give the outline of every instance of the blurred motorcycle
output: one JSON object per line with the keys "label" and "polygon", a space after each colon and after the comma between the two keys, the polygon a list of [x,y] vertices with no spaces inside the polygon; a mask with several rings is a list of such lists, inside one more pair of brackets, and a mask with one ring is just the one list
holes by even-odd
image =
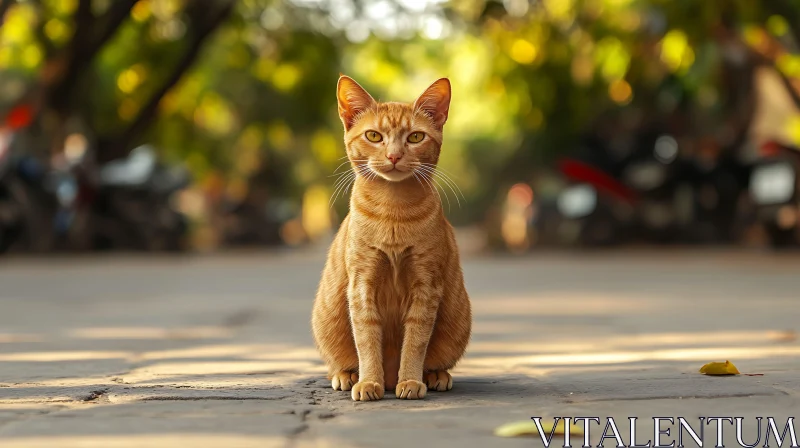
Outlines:
{"label": "blurred motorcycle", "polygon": [[21,230],[22,222],[21,209],[17,192],[10,178],[10,171],[12,171],[11,154],[10,148],[13,137],[12,133],[3,129],[0,133],[0,253],[6,252],[16,241]]}
{"label": "blurred motorcycle", "polygon": [[52,248],[52,234],[50,226],[51,213],[53,209],[53,202],[51,197],[42,187],[45,169],[41,163],[29,155],[18,155],[14,153],[13,146],[16,137],[14,129],[2,128],[0,132],[0,254],[11,249],[38,252],[44,252]]}
{"label": "blurred motorcycle", "polygon": [[556,202],[556,207],[561,217],[562,238],[574,241],[584,246],[603,246],[619,244],[628,240],[630,227],[633,223],[633,207],[636,202],[636,196],[634,192],[603,171],[589,164],[576,159],[564,159],[559,164],[559,169],[563,176],[569,181],[569,185],[559,193]]}
{"label": "blurred motorcycle", "polygon": [[744,229],[747,225],[748,217],[741,200],[747,193],[750,171],[750,166],[738,158],[733,148],[725,148],[710,167],[695,160],[688,163],[685,169],[691,185],[691,213],[685,233],[688,241],[700,243],[733,243],[742,237]]}
{"label": "blurred motorcycle", "polygon": [[175,251],[182,249],[188,228],[187,218],[173,207],[173,196],[190,185],[190,176],[183,167],[167,167],[158,163],[154,148],[146,145],[133,149],[128,157],[110,162],[96,170],[90,166],[85,154],[72,158],[51,173],[49,185],[60,203],[55,224],[60,240],[66,248],[77,250],[91,250],[120,249],[158,251],[162,250]]}
{"label": "blurred motorcycle", "polygon": [[638,199],[636,206],[636,236],[646,241],[658,243],[674,242],[680,238],[683,229],[689,219],[682,213],[688,182],[685,177],[686,167],[678,157],[679,153],[678,143],[674,137],[665,133],[649,131],[638,135],[635,148],[631,155],[622,163],[620,179],[624,185],[634,191]]}
{"label": "blurred motorcycle", "polygon": [[760,158],[753,166],[750,181],[749,189],[751,197],[757,208],[757,218],[767,234],[770,244],[775,248],[781,248],[798,246],[800,242],[798,218],[800,211],[800,195],[798,191],[798,173],[800,173],[800,150],[770,140],[760,148]]}
{"label": "blurred motorcycle", "polygon": [[98,197],[98,206],[96,210],[103,218],[117,217],[124,221],[135,237],[132,242],[134,247],[149,250],[166,250],[173,251],[182,250],[183,240],[188,230],[188,222],[185,216],[174,208],[174,196],[189,186],[191,180],[188,171],[182,166],[167,167],[158,162],[154,148],[147,144],[133,149],[127,158],[111,162],[100,169],[100,190],[103,194]]}
{"label": "blurred motorcycle", "polygon": [[584,150],[581,158],[562,160],[559,169],[571,184],[559,194],[558,209],[568,228],[585,245],[611,244],[624,241],[642,241],[650,243],[716,243],[733,241],[735,234],[739,200],[747,184],[748,168],[725,153],[709,166],[696,159],[681,157],[677,139],[671,135],[654,128],[635,134],[630,150],[624,157],[614,160],[600,141]]}

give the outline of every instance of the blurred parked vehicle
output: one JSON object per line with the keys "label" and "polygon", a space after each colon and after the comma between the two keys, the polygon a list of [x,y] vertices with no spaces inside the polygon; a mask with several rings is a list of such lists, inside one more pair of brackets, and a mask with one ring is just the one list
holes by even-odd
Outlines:
{"label": "blurred parked vehicle", "polygon": [[633,237],[649,242],[660,243],[676,242],[683,237],[686,226],[690,224],[691,219],[684,211],[690,198],[685,194],[691,187],[688,179],[684,176],[686,163],[679,158],[679,148],[676,138],[667,133],[656,130],[650,130],[637,134],[631,152],[621,164],[619,178],[620,182],[632,191],[636,197],[635,209],[636,213],[636,224]]}
{"label": "blurred parked vehicle", "polygon": [[[738,206],[742,195],[746,191],[748,168],[734,156],[734,148],[725,148],[714,153],[713,157],[682,154],[677,137],[657,129],[639,134],[635,152],[625,161],[621,176],[622,182],[636,193],[639,199],[637,206],[638,226],[637,237],[646,241],[658,243],[709,244],[729,243],[735,240],[738,220]],[[704,145],[714,145],[714,142],[697,142]]]}
{"label": "blurred parked vehicle", "polygon": [[560,170],[570,184],[558,195],[556,206],[561,218],[559,226],[562,240],[566,242],[574,242],[584,246],[599,246],[619,244],[627,241],[630,235],[629,231],[633,223],[633,206],[636,194],[605,172],[589,164],[576,159],[565,159],[559,165]]}
{"label": "blurred parked vehicle", "polygon": [[553,205],[541,203],[536,232],[541,236],[553,234],[553,227],[559,228],[558,237],[562,243],[590,246],[617,244],[628,242],[702,244],[731,243],[737,238],[740,199],[747,189],[749,168],[733,156],[733,150],[722,151],[712,162],[682,155],[677,138],[655,127],[633,135],[624,151],[614,154],[605,142],[595,138],[586,139],[573,158],[563,159],[557,167],[568,184],[559,193]]}
{"label": "blurred parked vehicle", "polygon": [[[168,250],[173,251],[182,249],[188,226],[186,217],[176,209],[174,196],[190,184],[189,172],[181,166],[168,167],[158,162],[154,148],[147,146],[142,146],[135,149],[124,159],[113,161],[100,168],[98,188],[96,192],[94,210],[98,225],[95,242],[96,248],[115,247],[124,247],[140,250]],[[116,239],[114,233],[119,234],[121,230],[129,233]]]}
{"label": "blurred parked vehicle", "polygon": [[760,149],[760,158],[754,165],[750,180],[750,194],[757,208],[757,219],[762,225],[769,239],[770,244],[776,248],[782,248],[800,245],[800,229],[798,225],[798,213],[800,213],[800,197],[798,179],[800,171],[800,149],[771,141],[764,144]]}
{"label": "blurred parked vehicle", "polygon": [[29,122],[27,117],[19,118],[17,111],[13,111],[0,128],[0,254],[10,250],[42,252],[52,249],[52,233],[50,225],[54,203],[51,197],[43,187],[43,181],[46,171],[45,165],[31,155],[17,151],[18,130]]}
{"label": "blurred parked vehicle", "polygon": [[60,160],[49,176],[48,185],[57,198],[59,205],[55,220],[55,227],[60,247],[67,250],[99,250],[118,249],[155,251],[162,250],[174,251],[183,249],[188,226],[186,217],[174,208],[174,195],[188,186],[190,179],[187,171],[181,167],[166,167],[158,162],[154,149],[148,145],[133,149],[128,157],[110,162],[99,168],[94,168],[86,152],[79,152],[76,156]]}
{"label": "blurred parked vehicle", "polygon": [[25,202],[24,193],[20,191],[18,182],[14,178],[14,168],[11,153],[11,142],[13,138],[13,133],[3,128],[0,132],[0,253],[6,252],[16,243],[20,236],[24,227],[24,215],[23,210]]}
{"label": "blurred parked vehicle", "polygon": [[736,148],[723,148],[720,155],[711,163],[693,159],[685,167],[685,176],[691,179],[691,214],[687,216],[692,224],[687,230],[686,241],[725,244],[735,243],[740,240],[747,222],[752,221],[749,211],[742,209],[742,200],[747,194],[751,166],[739,158]]}

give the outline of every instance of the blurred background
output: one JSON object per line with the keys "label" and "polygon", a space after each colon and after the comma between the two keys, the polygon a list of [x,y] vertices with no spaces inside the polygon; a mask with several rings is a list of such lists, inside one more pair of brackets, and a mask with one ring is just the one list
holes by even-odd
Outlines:
{"label": "blurred background", "polygon": [[438,179],[446,212],[474,249],[522,252],[544,247],[608,247],[630,245],[729,245],[788,248],[798,245],[798,176],[800,159],[800,2],[793,0],[675,2],[666,0],[284,0],[1,0],[0,17],[0,252],[30,253],[90,251],[209,251],[237,247],[295,247],[328,240],[347,211],[347,193],[337,189],[336,175],[345,169],[341,126],[336,113],[335,86],[340,72],[354,77],[378,99],[411,101],[438,77],[450,76],[454,92]]}

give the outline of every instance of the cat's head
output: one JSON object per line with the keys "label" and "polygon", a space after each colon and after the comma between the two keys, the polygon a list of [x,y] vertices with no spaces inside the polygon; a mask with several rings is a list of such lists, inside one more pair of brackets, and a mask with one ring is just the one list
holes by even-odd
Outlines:
{"label": "cat's head", "polygon": [[342,74],[337,85],[338,111],[345,130],[345,142],[347,154],[359,173],[373,177],[377,176],[388,181],[399,182],[412,176],[415,171],[421,174],[433,169],[438,161],[442,140],[443,127],[447,119],[451,94],[450,81],[445,78],[437,80],[420,95],[414,103],[377,102],[357,82]]}

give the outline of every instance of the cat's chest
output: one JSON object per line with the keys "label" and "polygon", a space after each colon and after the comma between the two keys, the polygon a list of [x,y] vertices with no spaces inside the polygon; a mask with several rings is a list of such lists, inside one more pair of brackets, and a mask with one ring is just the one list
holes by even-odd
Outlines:
{"label": "cat's chest", "polygon": [[403,250],[391,250],[387,249],[381,250],[384,260],[381,271],[377,276],[380,287],[378,288],[382,311],[387,317],[394,314],[402,315],[402,312],[405,308],[405,301],[407,297],[408,286],[413,280],[413,270],[411,252],[413,248],[409,247]]}
{"label": "cat's chest", "polygon": [[361,238],[371,246],[377,248],[386,254],[388,257],[401,258],[407,249],[420,244],[424,234],[417,226],[411,225],[404,223],[380,222],[371,221],[361,226],[359,230]]}
{"label": "cat's chest", "polygon": [[410,247],[404,247],[402,248],[394,246],[379,248],[384,255],[388,263],[388,267],[396,277],[403,269],[405,264],[409,261],[412,248]]}

